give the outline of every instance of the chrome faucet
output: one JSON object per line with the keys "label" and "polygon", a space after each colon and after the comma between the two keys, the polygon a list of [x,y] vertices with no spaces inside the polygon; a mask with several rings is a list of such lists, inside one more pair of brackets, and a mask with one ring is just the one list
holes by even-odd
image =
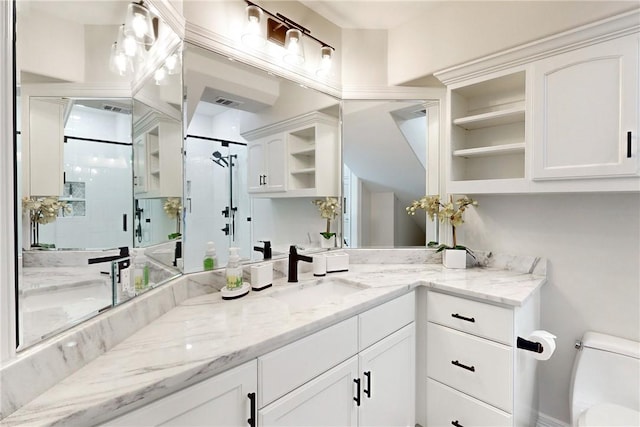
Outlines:
{"label": "chrome faucet", "polygon": [[272,254],[271,243],[270,241],[262,241],[260,242],[264,243],[264,247],[256,246],[254,246],[254,250],[263,253],[263,259],[267,260],[272,258]]}
{"label": "chrome faucet", "polygon": [[297,263],[299,261],[311,262],[313,261],[312,257],[304,255],[299,255],[295,245],[291,245],[290,247],[288,261],[288,282],[293,283],[298,282],[297,275],[298,274]]}

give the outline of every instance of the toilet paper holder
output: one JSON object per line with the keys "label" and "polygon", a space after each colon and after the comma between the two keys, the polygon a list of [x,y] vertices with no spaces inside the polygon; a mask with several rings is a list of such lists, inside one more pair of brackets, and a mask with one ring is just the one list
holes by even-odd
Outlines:
{"label": "toilet paper holder", "polygon": [[528,340],[518,336],[517,339],[517,348],[518,348],[538,353],[542,353],[544,349],[541,343]]}

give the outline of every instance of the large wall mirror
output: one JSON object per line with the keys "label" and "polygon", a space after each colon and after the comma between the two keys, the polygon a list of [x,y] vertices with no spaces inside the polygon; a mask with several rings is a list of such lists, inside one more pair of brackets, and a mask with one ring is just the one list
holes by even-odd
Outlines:
{"label": "large wall mirror", "polygon": [[437,147],[439,139],[439,113],[440,103],[436,100],[344,100],[343,105],[343,150],[344,172],[343,181],[346,205],[344,211],[344,243],[346,247],[360,248],[367,247],[391,247],[424,246],[427,241],[437,241],[437,224],[427,222],[423,211],[418,211],[415,216],[408,215],[405,208],[414,200],[428,194],[427,185],[428,175],[434,176],[434,172],[427,174],[428,169],[437,168],[437,162],[429,161],[429,147]]}
{"label": "large wall mirror", "polygon": [[[185,272],[202,271],[202,260],[208,245],[213,244],[216,250],[218,266],[225,266],[230,247],[238,247],[241,258],[246,262],[263,260],[265,256],[265,245],[269,246],[272,258],[284,257],[292,243],[307,251],[318,250],[324,243],[322,233],[327,231],[327,223],[314,201],[340,201],[340,158],[341,154],[339,122],[340,100],[296,83],[192,45],[187,45],[184,56],[187,134],[185,141],[186,160],[185,229]],[[339,214],[329,224],[331,233],[341,235]],[[329,239],[330,247],[340,246],[340,238]]]}
{"label": "large wall mirror", "polygon": [[[179,239],[177,219],[167,216],[167,200],[182,208],[182,129],[181,118],[182,80],[180,71],[160,83],[159,74],[143,68],[161,68],[164,57],[177,52],[181,40],[156,18],[156,44],[143,47],[137,74],[119,75],[110,66],[111,51],[127,9],[127,2],[84,1],[80,2],[36,1],[26,0],[17,3],[17,64],[18,96],[16,100],[18,193],[22,199],[22,215],[18,218],[20,231],[17,251],[19,259],[18,308],[19,349],[23,349],[64,330],[142,292],[122,282],[119,269],[131,265],[130,255],[136,245],[147,255],[152,284],[158,284],[179,273],[173,264],[173,257],[163,257],[163,244],[176,246],[172,239]],[[173,186],[170,191],[141,194],[134,182],[140,164],[155,168],[149,175],[156,178],[167,170]],[[136,143],[144,134],[146,139],[169,140],[174,149],[166,158],[178,158],[169,166],[157,161],[162,154],[152,150],[136,153]],[[136,239],[136,229],[141,227],[142,242]],[[145,216],[140,220],[135,214],[143,209]],[[138,87],[133,98],[132,87]]]}

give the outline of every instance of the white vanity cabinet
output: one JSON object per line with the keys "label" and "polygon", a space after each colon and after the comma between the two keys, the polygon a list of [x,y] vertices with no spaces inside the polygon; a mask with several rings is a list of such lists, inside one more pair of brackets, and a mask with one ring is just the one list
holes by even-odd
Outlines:
{"label": "white vanity cabinet", "polygon": [[255,402],[257,388],[256,373],[256,360],[244,364],[161,399],[108,422],[103,426],[174,426],[178,427],[195,426],[212,426],[216,427],[243,426],[251,425],[248,420],[252,421],[255,427],[255,416],[252,420],[252,410],[255,415]]}
{"label": "white vanity cabinet", "polygon": [[582,48],[534,62],[534,89],[533,93],[534,121],[533,180],[627,176],[636,176],[638,171],[639,96],[639,35],[631,35]]}
{"label": "white vanity cabinet", "polygon": [[539,319],[539,295],[535,292],[522,307],[501,306],[436,292],[430,290],[427,296],[427,418],[427,426],[449,425],[460,426],[526,426],[535,425],[537,410],[536,361],[528,351],[515,348],[518,335],[524,338],[534,330],[538,329]]}
{"label": "white vanity cabinet", "polygon": [[103,424],[107,426],[260,426],[415,426],[415,293],[411,292],[275,350],[237,367],[151,403]]}
{"label": "white vanity cabinet", "polygon": [[248,140],[248,191],[255,197],[286,197],[335,196],[339,194],[340,182],[339,170],[335,167],[339,162],[339,131],[337,118],[318,112],[312,112],[295,118],[242,133],[243,137]]}
{"label": "white vanity cabinet", "polygon": [[285,160],[285,143],[283,133],[262,138],[248,144],[248,189],[249,193],[261,193],[282,192],[286,190],[286,186],[285,177],[286,173]]}
{"label": "white vanity cabinet", "polygon": [[[297,426],[301,425],[332,426],[413,426],[415,422],[415,296],[412,292],[273,352],[258,359],[260,397],[259,402],[265,406],[258,409],[259,426]],[[378,322],[386,324],[374,333]],[[336,365],[338,359],[344,360]]]}

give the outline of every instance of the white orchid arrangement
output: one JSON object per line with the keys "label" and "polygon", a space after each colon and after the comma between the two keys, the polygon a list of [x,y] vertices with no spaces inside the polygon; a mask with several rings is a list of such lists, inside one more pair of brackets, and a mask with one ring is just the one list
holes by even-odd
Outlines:
{"label": "white orchid arrangement", "polygon": [[318,206],[319,211],[322,218],[326,219],[326,231],[321,233],[325,239],[328,239],[335,235],[335,233],[330,232],[331,220],[336,218],[340,211],[340,203],[338,198],[334,197],[325,197],[325,199],[318,199],[311,201],[314,205]]}
{"label": "white orchid arrangement", "polygon": [[168,197],[165,202],[163,208],[165,212],[169,218],[174,219],[178,218],[182,207],[182,202],[181,198],[177,197]]}
{"label": "white orchid arrangement", "polygon": [[33,197],[28,197],[24,196],[22,200],[22,207],[24,215],[28,212],[30,221],[35,224],[47,224],[55,221],[61,209],[67,213],[71,212],[71,207],[65,202],[59,200],[57,196]]}
{"label": "white orchid arrangement", "polygon": [[168,197],[165,201],[163,207],[165,212],[170,219],[176,219],[177,232],[169,234],[168,236],[169,240],[181,237],[180,228],[180,222],[181,220],[180,215],[182,208],[182,199],[178,197]]}
{"label": "white orchid arrangement", "polygon": [[461,245],[457,245],[456,234],[456,228],[464,223],[463,214],[468,206],[477,206],[477,201],[467,197],[460,198],[454,202],[452,196],[448,202],[443,203],[438,195],[433,196],[425,196],[418,200],[414,200],[411,205],[406,208],[408,214],[413,216],[418,209],[424,209],[431,220],[433,220],[437,217],[441,223],[450,222],[452,229],[452,246],[448,246],[444,244],[437,245],[437,243],[429,242],[429,247],[437,246],[439,252],[445,249],[460,249],[465,250],[473,256],[469,249]]}

